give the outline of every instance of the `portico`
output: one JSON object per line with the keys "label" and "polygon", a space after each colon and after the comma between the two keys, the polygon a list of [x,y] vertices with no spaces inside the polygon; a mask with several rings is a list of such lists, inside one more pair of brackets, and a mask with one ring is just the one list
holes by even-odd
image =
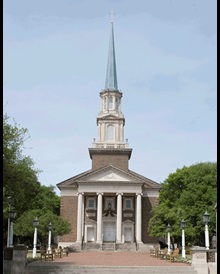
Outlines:
{"label": "portico", "polygon": [[[103,186],[101,191],[93,193],[87,191],[88,186],[82,186],[83,192],[77,192],[78,200],[77,237],[77,243],[81,243],[84,235],[84,242],[94,242],[100,244],[104,242],[117,242],[115,243],[134,242],[135,237],[137,242],[142,243],[142,237],[141,239],[142,231],[141,221],[142,211],[141,200],[142,194],[140,185],[129,187],[138,192],[131,192],[129,189],[122,191],[123,186],[118,185],[114,193],[109,189],[109,185],[107,183],[104,188]],[[95,189],[95,185],[89,187]]]}

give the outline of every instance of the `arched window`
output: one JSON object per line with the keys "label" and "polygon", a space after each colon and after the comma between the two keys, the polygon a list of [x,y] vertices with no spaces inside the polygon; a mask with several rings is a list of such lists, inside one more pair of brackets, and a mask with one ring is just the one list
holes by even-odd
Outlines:
{"label": "arched window", "polygon": [[111,95],[109,98],[109,109],[113,109],[113,97]]}
{"label": "arched window", "polygon": [[114,126],[113,125],[109,125],[107,129],[107,139],[113,141],[114,139]]}
{"label": "arched window", "polygon": [[119,102],[119,100],[116,96],[115,101],[115,109],[118,110]]}

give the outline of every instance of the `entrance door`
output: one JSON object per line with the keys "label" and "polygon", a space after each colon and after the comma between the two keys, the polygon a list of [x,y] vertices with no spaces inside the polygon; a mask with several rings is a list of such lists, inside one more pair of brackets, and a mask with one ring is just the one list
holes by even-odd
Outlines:
{"label": "entrance door", "polygon": [[104,241],[110,242],[115,241],[116,233],[116,223],[114,222],[105,222],[104,225]]}
{"label": "entrance door", "polygon": [[90,242],[94,242],[95,238],[94,240],[94,227],[87,227],[87,241]]}
{"label": "entrance door", "polygon": [[125,227],[124,230],[124,241],[127,242],[132,242],[132,228],[130,227]]}

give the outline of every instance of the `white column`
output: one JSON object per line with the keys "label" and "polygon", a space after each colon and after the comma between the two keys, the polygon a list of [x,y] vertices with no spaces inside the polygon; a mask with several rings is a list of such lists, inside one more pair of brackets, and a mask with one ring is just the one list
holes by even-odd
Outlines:
{"label": "white column", "polygon": [[102,241],[102,197],[103,193],[97,193],[98,197],[97,212],[97,238],[96,242],[99,243],[103,242]]}
{"label": "white column", "polygon": [[49,230],[48,239],[48,251],[51,251],[51,230]]}
{"label": "white column", "polygon": [[142,194],[140,193],[135,194],[137,195],[136,202],[136,240],[138,243],[142,242],[141,236],[142,234],[142,213],[141,200],[141,196]]}
{"label": "white column", "polygon": [[168,253],[169,255],[171,251],[170,244],[170,232],[168,230]]}
{"label": "white column", "polygon": [[122,241],[122,197],[123,193],[116,193],[117,197],[117,239],[116,237],[117,243],[121,243]]}
{"label": "white column", "polygon": [[185,232],[183,228],[182,231],[182,257],[185,258],[186,257],[185,252]]}
{"label": "white column", "polygon": [[98,142],[102,140],[101,137],[101,124],[99,122],[98,127]]}
{"label": "white column", "polygon": [[208,249],[209,249],[209,237],[208,224],[205,224],[205,248]]}
{"label": "white column", "polygon": [[82,239],[82,202],[83,194],[85,193],[78,193],[78,203],[77,218],[77,243],[81,243]]}
{"label": "white column", "polygon": [[36,256],[36,252],[37,238],[37,227],[34,228],[34,233],[33,248],[33,252],[32,257],[35,258]]}
{"label": "white column", "polygon": [[84,218],[85,210],[84,199],[84,195],[82,198],[82,236],[84,236]]}

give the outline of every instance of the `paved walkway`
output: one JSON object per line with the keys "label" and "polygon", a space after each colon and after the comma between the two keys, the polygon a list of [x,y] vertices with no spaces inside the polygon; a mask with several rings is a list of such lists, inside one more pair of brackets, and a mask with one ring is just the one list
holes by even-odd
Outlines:
{"label": "paved walkway", "polygon": [[69,256],[65,256],[61,258],[57,258],[53,261],[36,261],[31,264],[36,265],[47,265],[52,264],[56,265],[57,263],[62,264],[68,264],[82,266],[140,266],[186,266],[190,264],[179,262],[172,262],[152,257],[149,252],[127,252],[119,251],[121,252],[107,251],[108,252],[101,251],[97,251],[93,252],[91,251],[89,252],[79,252],[69,253]]}

